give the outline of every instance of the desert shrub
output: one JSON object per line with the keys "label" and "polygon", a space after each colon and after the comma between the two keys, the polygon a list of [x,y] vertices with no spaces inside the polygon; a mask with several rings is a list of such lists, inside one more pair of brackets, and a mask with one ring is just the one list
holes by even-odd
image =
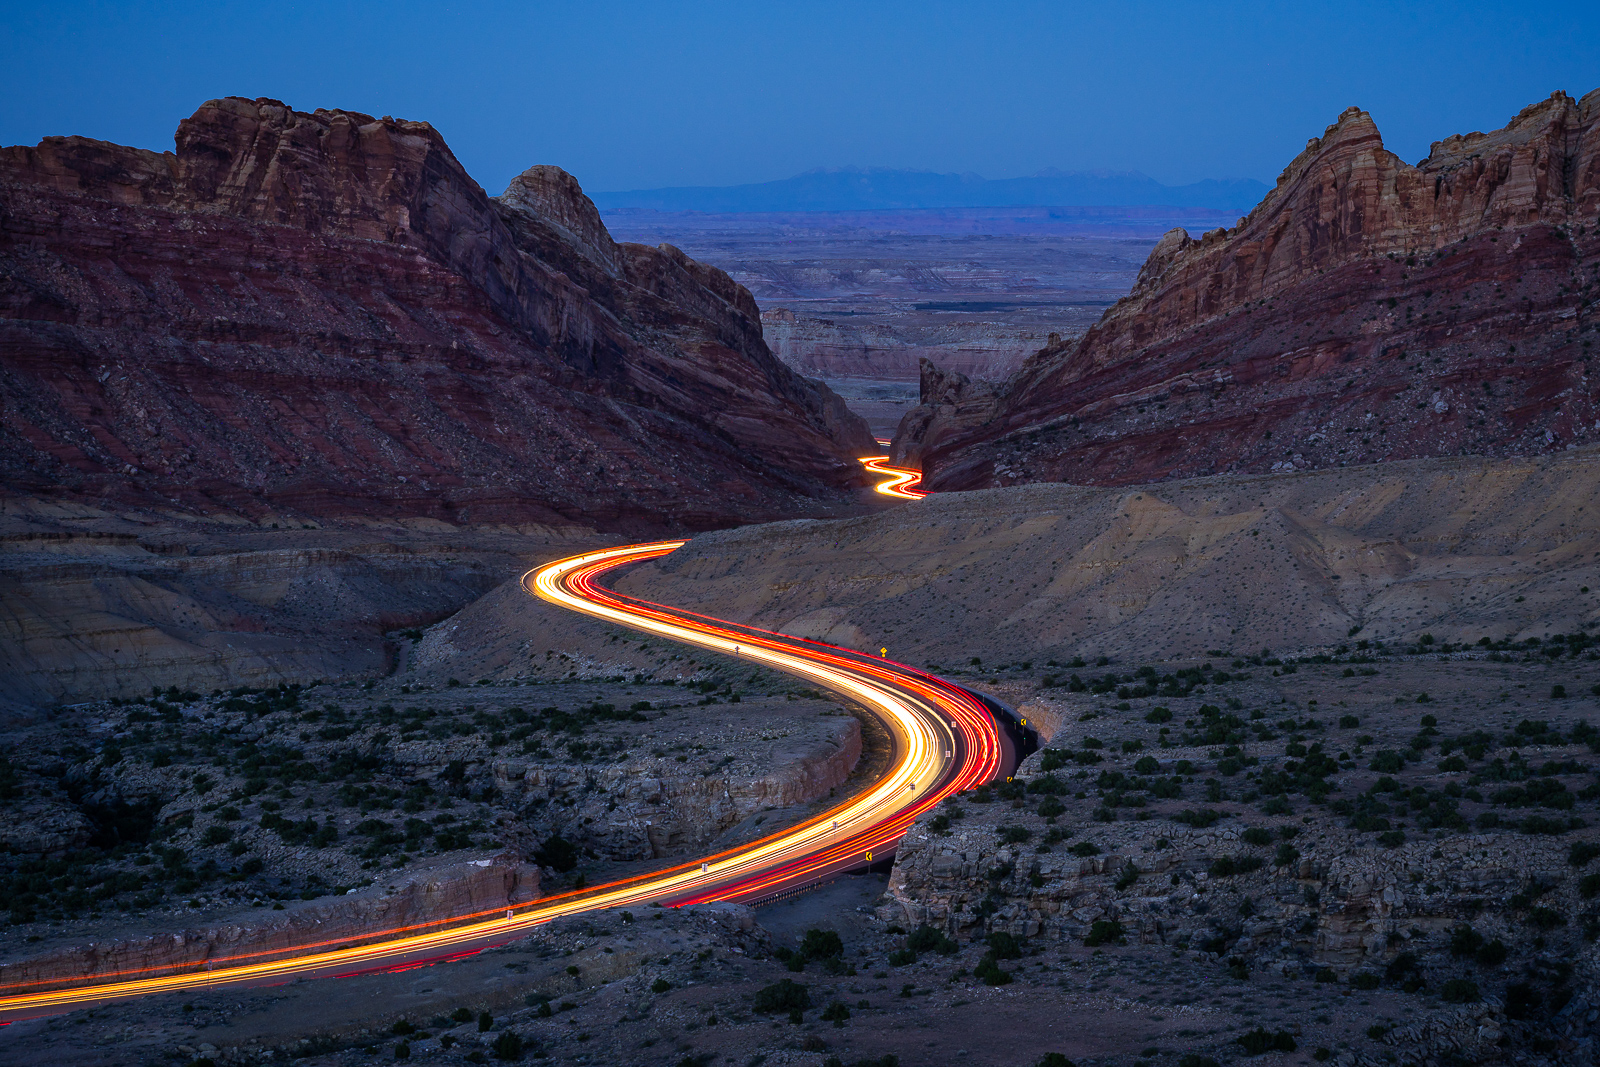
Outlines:
{"label": "desert shrub", "polygon": [[1351,729],[1359,727],[1360,723],[1360,719],[1356,716],[1351,714],[1346,714],[1341,716],[1338,722],[1338,726],[1343,729]]}
{"label": "desert shrub", "polygon": [[1170,722],[1173,717],[1173,713],[1166,707],[1155,707],[1145,715],[1145,721],[1156,724]]}
{"label": "desert shrub", "polygon": [[1195,1053],[1185,1053],[1178,1062],[1178,1067],[1219,1067],[1218,1060]]}
{"label": "desert shrub", "polygon": [[974,970],[974,975],[990,986],[998,986],[1008,984],[1013,980],[1013,975],[999,966],[997,958],[992,951],[984,955]]}
{"label": "desert shrub", "polygon": [[[572,871],[578,864],[579,854],[577,846],[558,835],[553,835],[535,850],[534,858],[537,863],[562,873]],[[359,825],[356,830],[360,832]]]}
{"label": "desert shrub", "polygon": [[1468,925],[1463,924],[1454,928],[1451,932],[1451,939],[1449,949],[1452,956],[1461,957],[1468,957],[1476,955],[1485,944],[1485,939]]}
{"label": "desert shrub", "polygon": [[1199,810],[1186,810],[1171,816],[1172,821],[1198,828],[1209,828],[1223,817],[1222,813],[1211,809],[1201,809]]}
{"label": "desert shrub", "polygon": [[1034,1067],[1077,1067],[1074,1063],[1063,1054],[1058,1052],[1046,1053],[1037,1062]]}
{"label": "desert shrub", "polygon": [[1016,960],[1022,958],[1023,950],[1022,943],[1010,933],[1004,932],[996,932],[988,935],[987,942],[990,952],[998,959]]}
{"label": "desert shrub", "polygon": [[489,1011],[483,1011],[478,1015],[477,1024],[479,1032],[488,1032],[492,1029],[493,1023],[493,1017]]}
{"label": "desert shrub", "polygon": [[1496,938],[1489,941],[1476,951],[1476,960],[1482,965],[1490,967],[1497,967],[1504,963],[1508,955],[1508,948],[1500,939]]}
{"label": "desert shrub", "polygon": [[843,945],[840,936],[835,932],[812,928],[806,931],[799,950],[800,954],[811,960],[820,960],[840,957],[843,953]]}
{"label": "desert shrub", "polygon": [[1594,859],[1600,856],[1600,845],[1593,842],[1575,842],[1570,846],[1568,859],[1571,866],[1578,868],[1585,866]]}
{"label": "desert shrub", "polygon": [[1419,970],[1419,959],[1416,953],[1408,951],[1401,953],[1387,965],[1384,975],[1384,980],[1391,983],[1398,983],[1403,982]]}
{"label": "desert shrub", "polygon": [[1088,857],[1096,855],[1100,853],[1100,848],[1092,843],[1085,841],[1074,845],[1068,850],[1073,854],[1082,857]]}
{"label": "desert shrub", "polygon": [[803,1011],[810,1008],[811,1004],[808,986],[796,983],[790,979],[783,979],[778,982],[764,987],[755,994],[752,1000],[752,1009],[757,1012],[771,1014],[769,1013]]}
{"label": "desert shrub", "polygon": [[1120,922],[1116,920],[1096,920],[1092,925],[1091,929],[1085,939],[1085,945],[1092,947],[1110,943],[1125,944],[1125,932]]}
{"label": "desert shrub", "polygon": [[673,988],[673,984],[665,978],[657,978],[650,986],[651,992],[658,995],[669,991]]}
{"label": "desert shrub", "polygon": [[1482,998],[1477,984],[1469,979],[1456,978],[1445,981],[1440,989],[1441,999],[1448,1003],[1460,1004],[1475,1003]]}
{"label": "desert shrub", "polygon": [[1397,847],[1405,842],[1406,838],[1404,832],[1399,830],[1391,830],[1378,834],[1377,841],[1382,847],[1391,848]]}
{"label": "desert shrub", "polygon": [[1560,912],[1545,906],[1540,906],[1531,910],[1527,918],[1529,924],[1541,930],[1550,930],[1566,925],[1566,919]]}
{"label": "desert shrub", "polygon": [[1353,988],[1359,990],[1370,990],[1377,989],[1381,982],[1380,976],[1370,972],[1361,972],[1350,976],[1349,985]]}
{"label": "desert shrub", "polygon": [[821,1015],[822,1020],[842,1027],[843,1023],[852,1016],[847,1005],[839,1001],[832,1001],[823,1011]]}
{"label": "desert shrub", "polygon": [[504,1061],[513,1061],[521,1058],[524,1051],[523,1039],[515,1031],[507,1030],[501,1033],[492,1044],[491,1049],[495,1058]]}
{"label": "desert shrub", "polygon": [[1248,1057],[1275,1051],[1294,1052],[1298,1046],[1289,1032],[1282,1030],[1271,1032],[1259,1027],[1234,1039]]}
{"label": "desert shrub", "polygon": [[951,955],[959,951],[959,945],[943,932],[926,925],[922,925],[913,930],[908,938],[907,947],[916,952],[934,951],[941,955]]}
{"label": "desert shrub", "polygon": [[1063,802],[1057,797],[1051,796],[1046,798],[1038,805],[1037,814],[1046,818],[1051,818],[1059,816],[1065,813],[1067,809]]}
{"label": "desert shrub", "polygon": [[1585,899],[1591,899],[1600,894],[1600,872],[1584,876],[1579,882],[1579,893]]}
{"label": "desert shrub", "polygon": [[1251,827],[1242,832],[1241,840],[1250,845],[1263,846],[1270,844],[1272,840],[1272,835],[1270,831],[1261,827]]}
{"label": "desert shrub", "polygon": [[1258,856],[1244,856],[1240,857],[1222,856],[1213,861],[1208,872],[1214,877],[1228,877],[1252,872],[1259,869],[1264,865],[1264,861]]}
{"label": "desert shrub", "polygon": [[1285,842],[1279,844],[1274,857],[1274,865],[1280,867],[1288,866],[1296,862],[1301,857],[1297,848]]}
{"label": "desert shrub", "polygon": [[1056,796],[1064,795],[1072,791],[1070,786],[1065,781],[1055,774],[1045,774],[1030,781],[1026,784],[1025,793],[1030,794],[1042,794]]}
{"label": "desert shrub", "polygon": [[888,965],[897,967],[911,965],[917,961],[917,953],[908,948],[894,951],[887,958]]}
{"label": "desert shrub", "polygon": [[1401,772],[1404,768],[1404,761],[1398,752],[1390,750],[1381,750],[1373,755],[1369,766],[1371,770],[1381,773],[1391,774]]}
{"label": "desert shrub", "polygon": [[1159,769],[1159,763],[1153,756],[1143,756],[1135,763],[1133,768],[1136,774],[1145,775],[1154,775]]}

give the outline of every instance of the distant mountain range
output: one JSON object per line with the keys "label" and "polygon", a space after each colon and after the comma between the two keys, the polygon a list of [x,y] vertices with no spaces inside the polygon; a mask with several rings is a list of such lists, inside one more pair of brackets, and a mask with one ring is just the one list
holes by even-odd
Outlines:
{"label": "distant mountain range", "polygon": [[989,180],[977,175],[877,168],[817,169],[780,181],[719,187],[706,186],[592,193],[592,199],[601,210],[634,209],[722,213],[820,211],[1036,206],[1154,206],[1193,207],[1245,212],[1257,204],[1270,187],[1251,179],[1211,180],[1171,187],[1137,172],[1063,172],[1051,169],[1029,177]]}

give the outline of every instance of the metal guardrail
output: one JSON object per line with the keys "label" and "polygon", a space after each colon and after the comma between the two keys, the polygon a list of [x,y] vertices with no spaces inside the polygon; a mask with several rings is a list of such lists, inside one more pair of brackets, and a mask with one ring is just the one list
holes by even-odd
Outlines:
{"label": "metal guardrail", "polygon": [[759,908],[767,905],[792,899],[836,882],[837,878],[806,885],[794,886],[767,897],[749,903],[748,906],[752,908]]}

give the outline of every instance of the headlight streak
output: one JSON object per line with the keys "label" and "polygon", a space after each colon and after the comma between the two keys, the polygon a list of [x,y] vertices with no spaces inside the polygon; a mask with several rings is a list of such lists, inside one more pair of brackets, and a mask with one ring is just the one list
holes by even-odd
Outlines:
{"label": "headlight streak", "polygon": [[861,457],[860,461],[868,470],[885,476],[885,480],[875,486],[875,492],[898,499],[919,500],[930,494],[916,487],[921,483],[922,472],[905,468],[887,466],[888,454],[883,456]]}
{"label": "headlight streak", "polygon": [[93,1002],[232,983],[284,981],[308,975],[345,974],[418,965],[508,941],[551,919],[584,911],[662,901],[676,905],[758,898],[830,872],[855,867],[893,848],[918,815],[947,796],[994,778],[1002,758],[997,728],[985,707],[963,689],[914,668],[836,647],[730,623],[624,596],[597,584],[601,575],[616,568],[665,555],[685,542],[667,541],[591,552],[548,564],[524,574],[523,587],[544,600],[629,628],[747,660],[805,678],[860,704],[882,720],[895,740],[895,760],[885,776],[862,793],[806,821],[758,840],[649,874],[506,907],[287,949],[263,950],[180,965],[111,972],[85,978],[5,987],[20,991],[0,998],[0,1016],[36,1015]]}

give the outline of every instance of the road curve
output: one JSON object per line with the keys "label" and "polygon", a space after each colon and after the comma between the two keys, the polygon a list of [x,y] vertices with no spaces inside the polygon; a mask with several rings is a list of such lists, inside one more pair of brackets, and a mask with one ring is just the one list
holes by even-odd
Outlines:
{"label": "road curve", "polygon": [[999,773],[1006,753],[991,713],[973,693],[915,668],[848,650],[744,626],[625,596],[600,584],[600,578],[617,568],[666,555],[685,542],[667,541],[588,552],[539,567],[523,576],[523,587],[539,598],[597,618],[797,675],[845,697],[881,720],[894,740],[894,756],[887,772],[868,788],[808,820],[759,840],[650,874],[508,907],[395,930],[370,932],[361,939],[244,954],[153,973],[127,972],[29,990],[0,991],[0,1021],[155,993],[234,984],[274,984],[297,978],[350,974],[457,956],[509,941],[554,918],[590,910],[657,902],[680,905],[720,900],[756,900],[883,857],[899,841],[917,815],[949,794],[987,782]]}
{"label": "road curve", "polygon": [[883,495],[905,500],[920,500],[930,494],[918,488],[921,482],[921,472],[913,469],[888,466],[885,462],[891,457],[885,456],[862,457],[860,461],[871,472],[885,476],[875,487],[875,491]]}

